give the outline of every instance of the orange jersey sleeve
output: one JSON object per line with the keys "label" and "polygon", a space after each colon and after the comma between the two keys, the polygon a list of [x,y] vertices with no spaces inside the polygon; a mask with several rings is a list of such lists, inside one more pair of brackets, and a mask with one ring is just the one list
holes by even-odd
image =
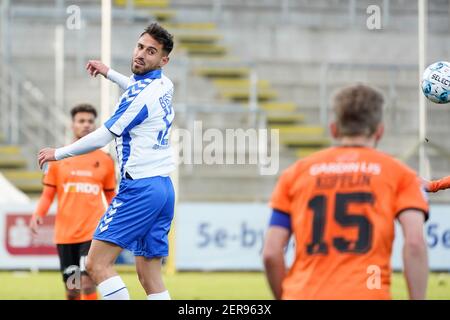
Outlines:
{"label": "orange jersey sleeve", "polygon": [[48,168],[47,173],[44,174],[43,180],[43,184],[47,186],[53,187],[57,187],[58,183],[57,174],[58,176],[58,168],[59,162],[55,162],[57,161],[53,162],[49,162],[48,164]]}
{"label": "orange jersey sleeve", "polygon": [[426,220],[428,217],[428,212],[429,208],[424,188],[420,179],[412,170],[408,170],[400,179],[396,197],[396,206],[395,211],[397,216],[404,211],[409,209],[413,209],[418,210],[424,212]]}
{"label": "orange jersey sleeve", "polygon": [[442,178],[442,179],[430,181],[427,187],[427,191],[430,192],[436,192],[450,188],[450,176],[449,176]]}
{"label": "orange jersey sleeve", "polygon": [[45,187],[44,185],[43,191],[34,214],[39,217],[44,217],[46,216],[51,205],[56,194],[56,188],[51,186],[46,185]]}
{"label": "orange jersey sleeve", "polygon": [[291,203],[292,199],[289,193],[292,182],[295,172],[295,167],[293,166],[284,171],[279,178],[279,179],[272,194],[271,199],[269,205],[272,209],[274,209],[290,214],[291,212]]}

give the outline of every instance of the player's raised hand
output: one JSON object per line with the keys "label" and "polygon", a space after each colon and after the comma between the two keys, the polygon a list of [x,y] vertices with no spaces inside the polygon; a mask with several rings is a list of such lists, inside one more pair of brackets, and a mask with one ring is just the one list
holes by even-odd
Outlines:
{"label": "player's raised hand", "polygon": [[43,219],[40,217],[33,215],[31,218],[29,225],[29,227],[33,236],[36,236],[38,232],[39,226],[43,224]]}
{"label": "player's raised hand", "polygon": [[51,161],[55,161],[55,149],[53,148],[43,148],[45,149],[41,149],[38,154],[38,159],[39,167],[42,169],[45,163]]}
{"label": "player's raised hand", "polygon": [[95,77],[99,74],[104,75],[102,76],[106,77],[108,70],[109,72],[109,67],[102,63],[101,61],[97,60],[89,60],[86,66],[86,69],[91,76]]}

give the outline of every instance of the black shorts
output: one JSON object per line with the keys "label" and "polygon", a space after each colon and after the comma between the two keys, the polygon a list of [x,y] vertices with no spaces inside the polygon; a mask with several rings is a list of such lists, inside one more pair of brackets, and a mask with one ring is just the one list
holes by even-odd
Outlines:
{"label": "black shorts", "polygon": [[86,242],[71,244],[57,244],[57,249],[59,257],[60,263],[60,269],[62,273],[64,282],[67,282],[68,278],[76,272],[78,271],[82,274],[86,274],[85,267],[85,261],[88,254],[91,243],[91,241],[86,241]]}

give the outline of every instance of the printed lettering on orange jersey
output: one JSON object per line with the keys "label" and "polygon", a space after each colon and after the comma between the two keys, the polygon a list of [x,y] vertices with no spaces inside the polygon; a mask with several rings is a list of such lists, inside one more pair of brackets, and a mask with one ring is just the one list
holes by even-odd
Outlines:
{"label": "printed lettering on orange jersey", "polygon": [[365,187],[370,186],[372,176],[377,176],[381,174],[381,164],[377,163],[369,163],[362,161],[360,162],[333,162],[314,164],[309,171],[310,175],[316,177],[316,187],[322,189],[344,188]]}
{"label": "printed lettering on orange jersey", "polygon": [[97,195],[100,193],[100,189],[99,185],[95,184],[88,183],[74,182],[68,182],[63,185],[64,191],[66,193],[80,193]]}
{"label": "printed lettering on orange jersey", "polygon": [[92,171],[84,170],[72,170],[71,173],[72,176],[88,177],[92,177],[93,176],[93,172]]}

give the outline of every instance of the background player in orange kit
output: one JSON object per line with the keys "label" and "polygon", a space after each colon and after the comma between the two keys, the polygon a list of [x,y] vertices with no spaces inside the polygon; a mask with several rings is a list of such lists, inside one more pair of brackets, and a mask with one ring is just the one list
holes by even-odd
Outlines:
{"label": "background player in orange kit", "polygon": [[[93,235],[100,219],[115,195],[116,183],[114,165],[112,158],[101,150],[97,150],[88,154],[66,159],[62,161],[49,164],[48,170],[44,177],[44,188],[36,210],[30,222],[30,227],[34,235],[38,230],[38,225],[42,223],[42,219],[47,213],[56,194],[58,203],[55,226],[55,235],[54,240],[57,246],[61,269],[66,287],[66,295],[68,300],[93,300],[97,299],[96,287],[94,283],[86,272],[84,267],[85,259],[88,253]],[[73,135],[77,140],[95,130],[96,111],[90,104],[81,104],[71,109]],[[67,280],[74,271],[72,266],[79,266],[81,273],[81,289],[68,289]]]}
{"label": "background player in orange kit", "polygon": [[[384,129],[382,122],[383,96],[372,88],[362,85],[357,85],[341,90],[334,99],[335,122],[331,124],[331,134],[338,141],[338,145],[324,150],[297,162],[286,170],[281,176],[271,198],[272,216],[265,243],[263,255],[267,278],[275,297],[279,299],[390,299],[391,257],[394,234],[394,220],[398,219],[403,230],[404,244],[403,251],[404,273],[408,286],[410,299],[425,299],[428,271],[426,244],[424,240],[423,227],[428,214],[428,205],[420,180],[414,171],[393,158],[376,150],[377,142],[381,139]],[[292,233],[295,240],[295,258],[292,266],[287,273],[284,261],[284,250]]]}

